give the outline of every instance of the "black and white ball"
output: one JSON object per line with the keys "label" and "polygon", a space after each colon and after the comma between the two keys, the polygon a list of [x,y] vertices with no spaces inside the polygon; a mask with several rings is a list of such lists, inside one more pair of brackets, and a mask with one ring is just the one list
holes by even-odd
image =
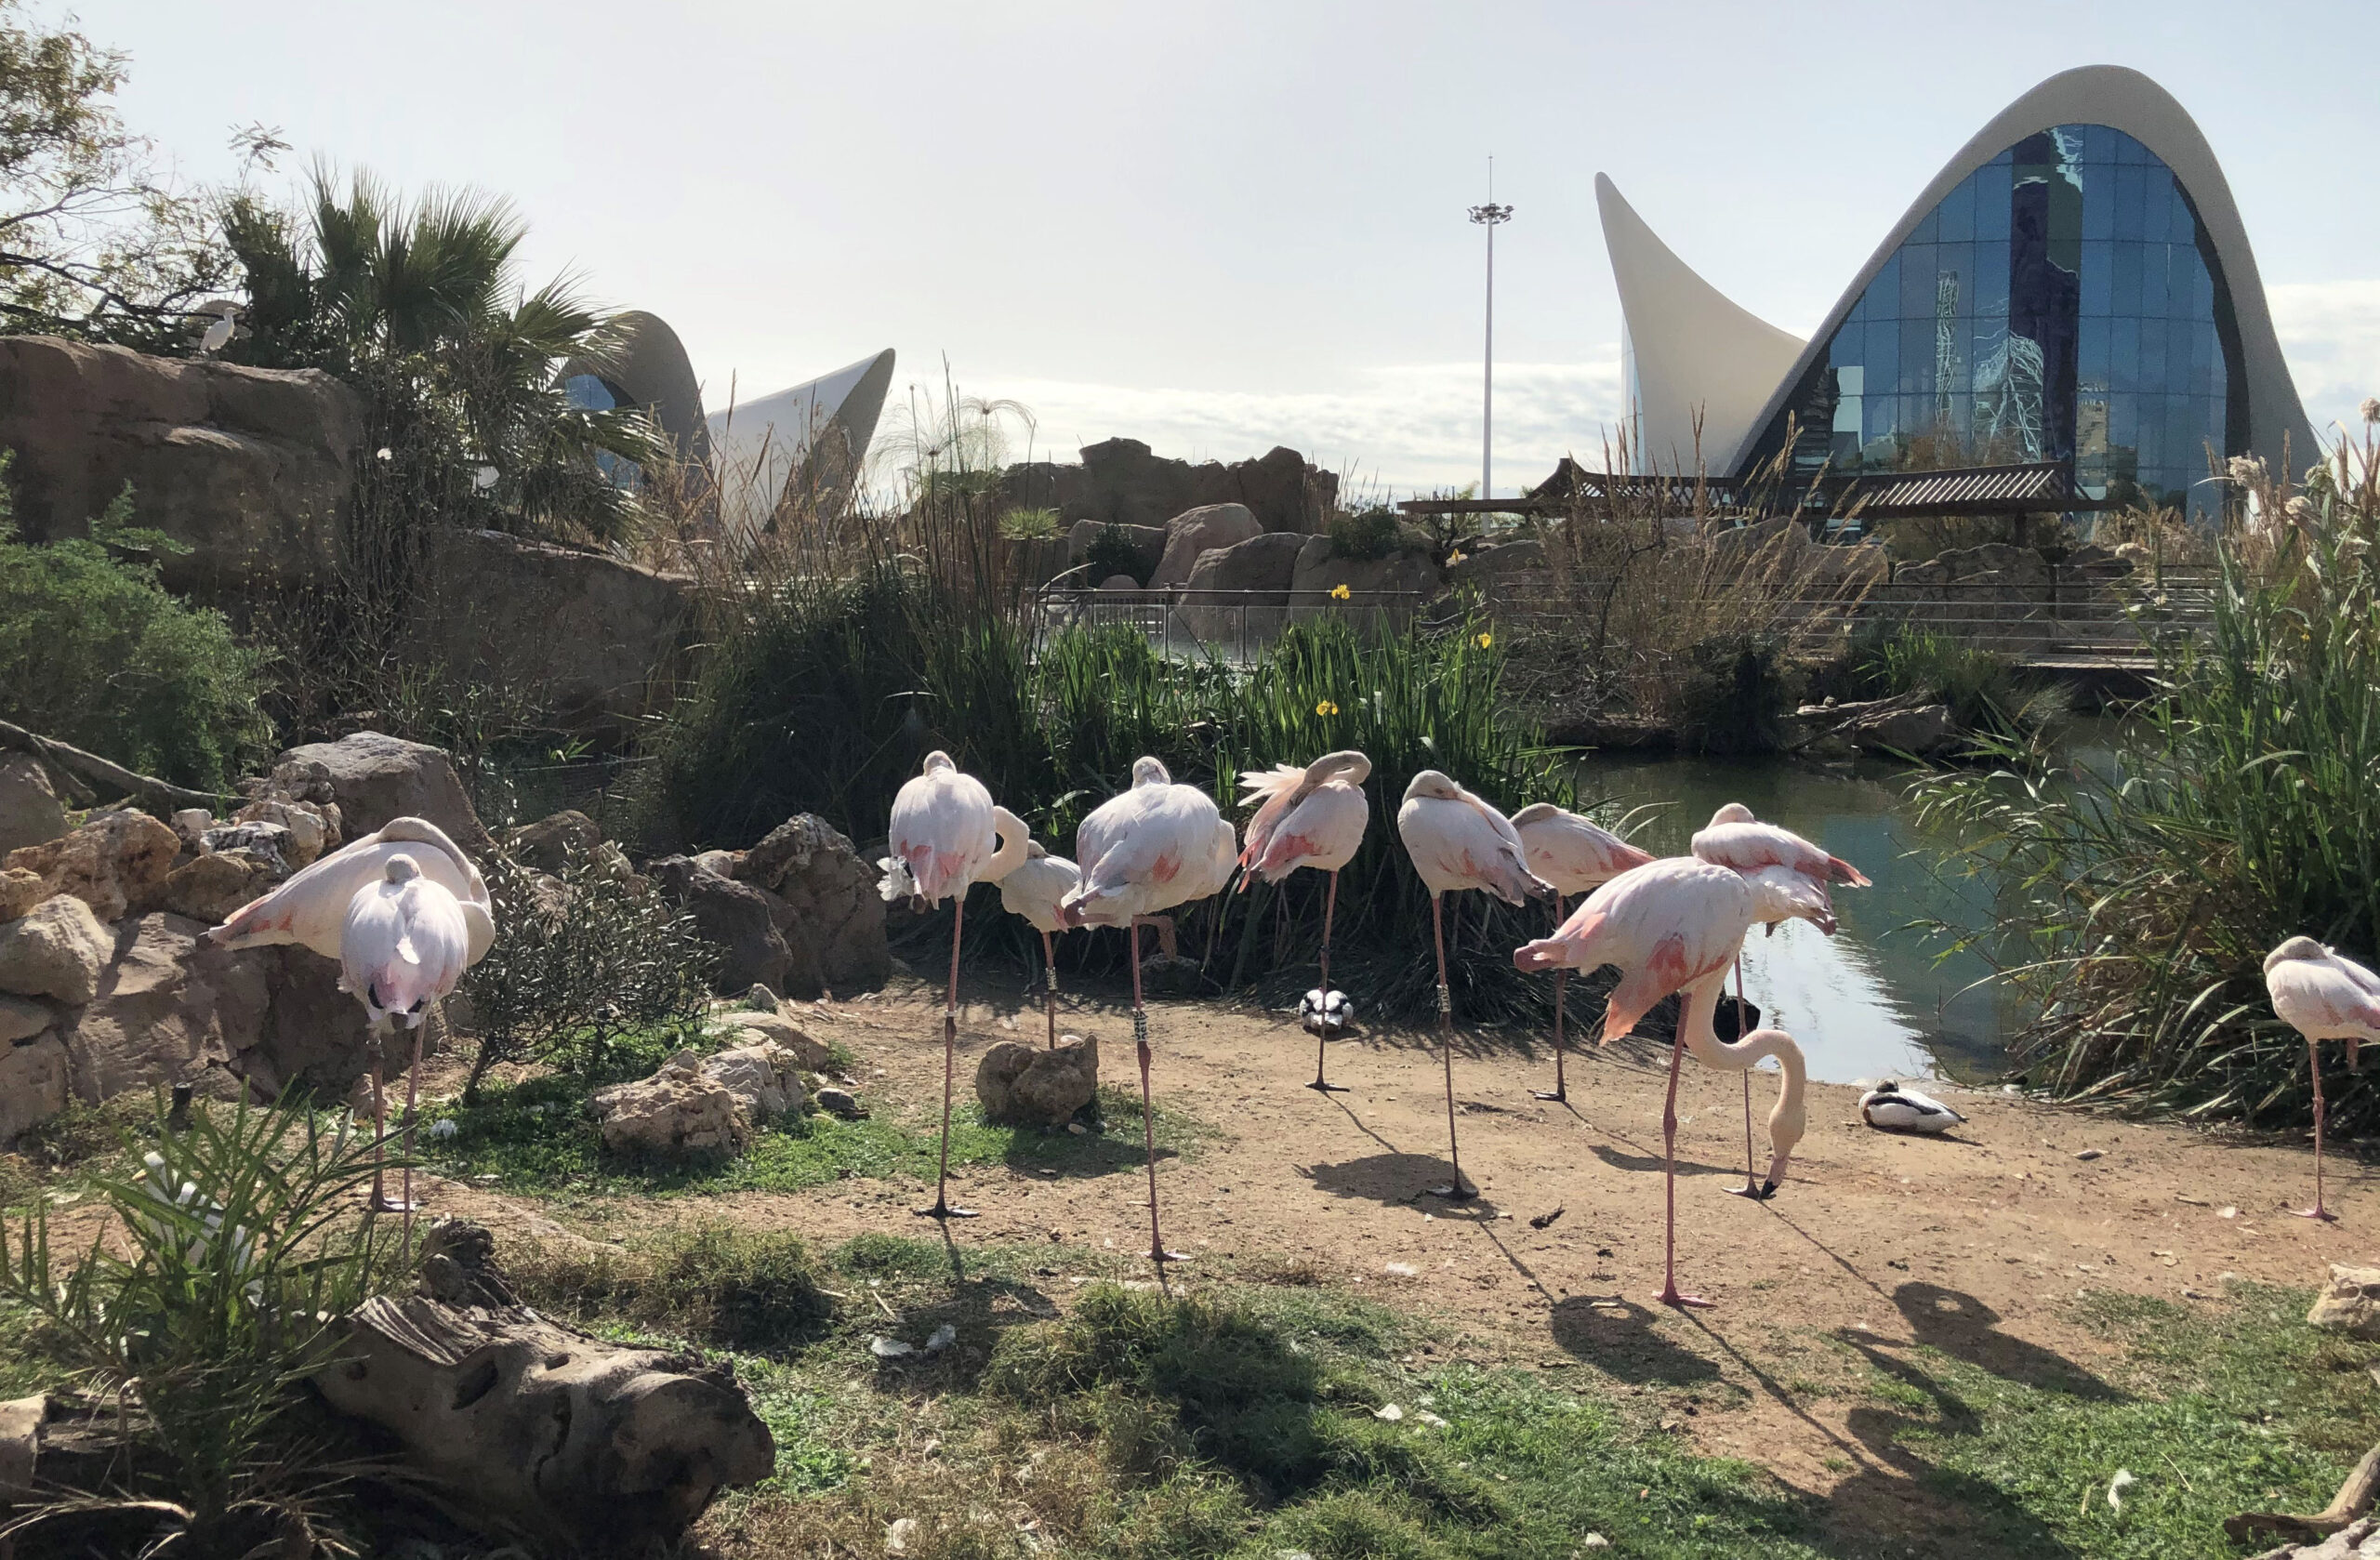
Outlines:
{"label": "black and white ball", "polygon": [[1341,1032],[1352,1019],[1354,1005],[1345,993],[1336,990],[1326,991],[1316,988],[1309,990],[1302,998],[1298,1009],[1301,1025],[1307,1032],[1325,1037],[1334,1036]]}

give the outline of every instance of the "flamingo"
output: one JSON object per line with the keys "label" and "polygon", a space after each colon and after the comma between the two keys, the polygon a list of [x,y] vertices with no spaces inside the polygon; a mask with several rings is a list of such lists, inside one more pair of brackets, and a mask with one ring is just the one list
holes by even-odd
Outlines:
{"label": "flamingo", "polygon": [[1665,1280],[1659,1302],[1677,1307],[1702,1307],[1709,1302],[1679,1291],[1674,1282],[1674,1106],[1681,1057],[1690,1048],[1706,1065],[1746,1071],[1769,1055],[1778,1057],[1784,1084],[1770,1120],[1774,1154],[1764,1196],[1773,1195],[1805,1127],[1805,1068],[1800,1049],[1781,1030],[1757,1030],[1731,1045],[1718,1041],[1712,1025],[1718,993],[1753,919],[1754,892],[1735,870],[1690,858],[1667,858],[1627,871],[1594,892],[1553,937],[1529,943],[1514,953],[1514,966],[1525,972],[1558,966],[1587,970],[1612,963],[1624,972],[1607,1001],[1603,1041],[1629,1032],[1651,1007],[1672,991],[1684,991],[1673,1050],[1663,1121],[1666,1184]]}
{"label": "flamingo", "polygon": [[[1590,892],[1622,872],[1656,858],[1582,816],[1546,801],[1525,807],[1512,818],[1530,870],[1554,888],[1554,919],[1557,929],[1566,917],[1565,895]],[[1564,1055],[1564,998],[1568,969],[1557,966],[1554,976],[1554,1045],[1556,1059],[1556,1089],[1551,1092],[1531,1091],[1537,1099],[1567,1104]]]}
{"label": "flamingo", "polygon": [[1319,958],[1320,985],[1302,1001],[1301,1011],[1317,1038],[1317,1074],[1308,1087],[1325,1093],[1346,1091],[1325,1080],[1324,1059],[1328,1040],[1342,1027],[1352,1008],[1343,994],[1331,989],[1329,974],[1329,945],[1339,873],[1361,845],[1368,823],[1368,806],[1363,787],[1373,768],[1368,757],[1355,750],[1332,752],[1302,768],[1287,764],[1242,773],[1243,803],[1263,800],[1247,826],[1244,849],[1238,858],[1244,892],[1256,875],[1274,884],[1301,867],[1324,871],[1329,878]]}
{"label": "flamingo", "polygon": [[1002,839],[1025,838],[1025,858],[998,879],[998,890],[1004,909],[1025,919],[1041,936],[1045,956],[1044,1006],[1048,1024],[1048,1045],[1054,1050],[1057,1034],[1055,1021],[1057,981],[1054,966],[1053,935],[1065,930],[1058,908],[1063,898],[1078,885],[1081,874],[1074,862],[1049,853],[1045,846],[1026,836],[1023,823],[1004,809],[995,807],[996,828]]}
{"label": "flamingo", "polygon": [[[359,984],[355,970],[371,966],[376,949],[352,940],[369,930],[355,925],[354,912],[367,896],[379,896],[390,881],[419,882],[416,904],[442,895],[425,913],[446,931],[445,904],[450,902],[464,932],[462,969],[477,963],[493,945],[496,933],[491,896],[477,867],[443,830],[423,818],[400,817],[314,862],[203,934],[205,942],[230,949],[293,944],[342,964],[343,986],[365,1005],[368,1023],[376,1038],[369,1063],[377,1139],[385,1139],[385,1103],[379,1039],[390,1007],[377,1007],[368,976]],[[419,1087],[421,1051],[418,1014],[405,1025],[416,1031],[408,1079],[406,1116],[408,1159],[413,1105]],[[384,1211],[402,1210],[386,1199],[380,1173],[380,1143],[376,1141],[372,1207]],[[402,1211],[411,1212],[410,1165],[405,1168]],[[398,861],[405,863],[405,879],[391,879]],[[453,989],[451,979],[434,994],[441,998]],[[411,988],[412,977],[388,989]]]}
{"label": "flamingo", "polygon": [[[421,1025],[431,1006],[450,995],[469,961],[471,934],[461,903],[443,884],[423,874],[414,856],[401,853],[387,857],[381,879],[354,893],[343,920],[341,941],[342,986],[365,1006],[368,1026],[377,1035],[386,1035],[394,1025],[414,1032],[414,1041],[404,1115],[403,1188],[398,1208],[404,1215],[404,1247],[409,1249],[411,1216],[415,1207],[410,1192],[413,1122],[422,1055]],[[375,1108],[378,1132],[385,1134],[385,1108],[375,1070]],[[376,1175],[375,1199],[386,1207]]]}
{"label": "flamingo", "polygon": [[1065,926],[1121,926],[1128,931],[1133,985],[1133,1022],[1143,1096],[1153,1262],[1162,1278],[1166,1263],[1187,1259],[1164,1248],[1159,1228],[1150,1076],[1151,1055],[1143,994],[1138,932],[1144,922],[1157,925],[1161,945],[1170,937],[1170,920],[1161,912],[1219,892],[1227,881],[1237,853],[1236,832],[1212,798],[1197,787],[1174,783],[1162,761],[1147,755],[1134,760],[1131,787],[1093,810],[1078,826],[1077,845],[1082,881],[1060,902],[1061,919]]}
{"label": "flamingo", "polygon": [[[1857,868],[1800,836],[1777,826],[1761,823],[1744,804],[1729,802],[1716,811],[1707,827],[1694,835],[1689,847],[1694,857],[1743,873],[1753,892],[1753,919],[1771,936],[1779,923],[1793,919],[1807,919],[1831,938],[1838,929],[1828,887],[1833,881],[1858,887],[1870,886],[1870,880]],[[1735,1195],[1760,1196],[1752,1149],[1750,1073],[1744,1079],[1744,1106],[1748,1182]],[[1747,1011],[1739,955],[1736,969],[1739,1030]]]}
{"label": "flamingo", "polygon": [[912,1210],[919,1216],[939,1219],[975,1217],[974,1210],[950,1206],[946,1196],[947,1164],[955,1066],[959,966],[965,896],[975,880],[997,880],[1025,859],[1025,830],[1008,814],[1012,830],[1003,842],[999,834],[999,813],[982,782],[959,771],[946,752],[936,750],[927,754],[919,775],[903,784],[892,804],[888,837],[889,855],[878,863],[883,873],[879,891],[887,903],[906,897],[931,905],[952,900],[954,916],[944,1031],[945,1046],[945,1094],[936,1202],[931,1208]]}
{"label": "flamingo", "polygon": [[1397,829],[1419,876],[1430,891],[1437,969],[1437,1007],[1444,1061],[1452,1179],[1448,1186],[1429,1188],[1431,1195],[1460,1202],[1477,1195],[1464,1182],[1459,1160],[1451,1073],[1452,1025],[1443,929],[1443,897],[1447,892],[1476,888],[1516,906],[1527,897],[1546,897],[1555,891],[1528,868],[1520,838],[1512,823],[1498,810],[1437,770],[1417,773],[1406,790],[1397,817]]}
{"label": "flamingo", "polygon": [[2350,1071],[2356,1067],[2361,1042],[2380,1039],[2380,975],[2308,936],[2287,938],[2263,963],[2267,985],[2275,1013],[2307,1038],[2312,1088],[2316,1183],[2314,1207],[2294,1212],[2326,1223],[2336,1219],[2323,1204],[2322,1153],[2325,1113],[2317,1041],[2345,1039]]}

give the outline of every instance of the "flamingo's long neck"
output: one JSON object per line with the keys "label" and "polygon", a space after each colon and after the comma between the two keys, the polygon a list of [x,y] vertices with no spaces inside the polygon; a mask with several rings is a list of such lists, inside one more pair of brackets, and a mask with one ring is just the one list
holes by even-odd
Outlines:
{"label": "flamingo's long neck", "polygon": [[1797,1043],[1785,1031],[1770,1028],[1758,1029],[1731,1043],[1719,1041],[1714,1025],[1716,1003],[1726,976],[1725,965],[1685,989],[1678,1020],[1686,1049],[1701,1063],[1721,1070],[1748,1071],[1771,1055],[1778,1060],[1782,1077],[1779,1095],[1767,1119],[1774,1156],[1770,1180],[1781,1179],[1788,1157],[1805,1130],[1806,1062]]}

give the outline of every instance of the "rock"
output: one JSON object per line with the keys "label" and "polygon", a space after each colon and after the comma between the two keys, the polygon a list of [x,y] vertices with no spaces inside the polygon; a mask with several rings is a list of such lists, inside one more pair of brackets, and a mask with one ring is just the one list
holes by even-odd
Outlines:
{"label": "rock", "polygon": [[1000,1124],[1037,1126],[1051,1130],[1059,1130],[1095,1097],[1098,1078],[1098,1051],[1095,1039],[1083,1039],[1047,1051],[1016,1041],[997,1042],[982,1057],[975,1078],[975,1091],[986,1119]]}
{"label": "rock", "polygon": [[1156,456],[1140,440],[1114,439],[1082,448],[1079,465],[1042,461],[1012,465],[1001,473],[1000,506],[1057,509],[1067,524],[1086,520],[1154,525],[1190,508],[1232,503],[1246,507],[1267,531],[1309,531],[1317,527],[1337,503],[1337,474],[1316,469],[1296,451],[1277,446],[1260,458],[1231,463],[1192,463]]}
{"label": "rock", "polygon": [[26,753],[0,753],[0,857],[23,847],[41,844],[67,834],[66,816],[42,764]]}
{"label": "rock", "polygon": [[29,998],[0,995],[0,1046],[11,1045],[30,1039],[50,1026],[53,1015],[51,1010],[42,1003]]}
{"label": "rock", "polygon": [[1097,588],[1108,592],[1127,592],[1137,591],[1143,588],[1139,581],[1128,575],[1117,574],[1108,576],[1100,583]]}
{"label": "rock", "polygon": [[[340,972],[335,963],[297,946],[247,949],[243,956],[256,961],[271,998],[269,1020],[245,1047],[239,1043],[245,1037],[227,1033],[226,1042],[233,1048],[230,1066],[247,1081],[252,1097],[271,1099],[295,1085],[320,1101],[346,1099],[367,1070],[374,1051],[361,1004],[339,988]],[[462,1026],[466,1003],[459,994],[443,1004],[448,1024]],[[390,1050],[409,1049],[410,1038],[399,1037]],[[434,1038],[426,1025],[423,1033],[426,1045]]]}
{"label": "rock", "polygon": [[1142,979],[1143,986],[1152,995],[1185,997],[1197,995],[1203,976],[1199,961],[1185,956],[1171,956],[1161,954],[1153,955],[1142,963]]}
{"label": "rock", "polygon": [[1488,586],[1501,583],[1509,586],[1514,583],[1509,576],[1544,574],[1546,565],[1542,543],[1533,538],[1525,538],[1496,545],[1485,545],[1474,548],[1446,568],[1445,575],[1449,583]]}
{"label": "rock", "polygon": [[295,799],[338,803],[342,834],[350,839],[372,833],[397,816],[419,816],[437,826],[469,855],[485,855],[494,844],[478,819],[451,760],[442,749],[366,730],[334,742],[311,744],[282,753],[271,778],[271,784]]}
{"label": "rock", "polygon": [[721,878],[735,879],[739,877],[742,859],[741,853],[720,849],[713,849],[697,853],[693,859],[699,869]]}
{"label": "rock", "polygon": [[6,1144],[21,1132],[62,1112],[69,1101],[69,1063],[65,1046],[56,1034],[45,1032],[24,1040],[0,1045],[0,1144]]}
{"label": "rock", "polygon": [[1184,511],[1168,522],[1163,553],[1147,583],[1152,589],[1186,583],[1200,555],[1207,550],[1226,549],[1263,534],[1263,528],[1245,505],[1234,503],[1201,507]]}
{"label": "rock", "polygon": [[776,1013],[746,1012],[729,1015],[735,1031],[747,1038],[738,1041],[739,1045],[766,1041],[780,1046],[796,1058],[800,1066],[813,1071],[829,1065],[829,1048],[801,1029],[791,1018]]}
{"label": "rock", "polygon": [[204,923],[161,912],[141,916],[119,928],[112,960],[101,973],[88,1002],[63,1027],[73,1091],[85,1103],[97,1104],[131,1089],[195,1081],[212,1066],[224,1065],[262,1040],[271,1000],[265,960],[197,944]]}
{"label": "rock", "polygon": [[680,1052],[646,1079],[603,1089],[592,1100],[604,1148],[615,1153],[667,1157],[739,1153],[749,1140],[745,1110],[735,1095],[725,1084],[705,1076],[692,1052]]}
{"label": "rock", "polygon": [[756,983],[745,995],[743,999],[745,1008],[752,1012],[775,1013],[781,1011],[782,1000],[776,992],[764,984]]}
{"label": "rock", "polygon": [[841,1119],[866,1119],[870,1114],[851,1092],[837,1087],[828,1086],[816,1089],[813,1097],[820,1109]]}
{"label": "rock", "polygon": [[1078,565],[1087,561],[1092,542],[1104,531],[1114,530],[1130,545],[1134,560],[1134,588],[1156,570],[1169,540],[1164,526],[1157,524],[1114,523],[1086,519],[1075,524],[1068,533],[1067,541],[1069,566]]}
{"label": "rock", "polygon": [[1292,533],[1267,533],[1224,549],[1208,551],[1197,558],[1183,593],[1182,615],[1191,632],[1198,638],[1269,639],[1283,622],[1298,556],[1310,538]]}
{"label": "rock", "polygon": [[1952,752],[1964,744],[1965,736],[1946,704],[1932,704],[1882,714],[1870,720],[1850,721],[1844,731],[1857,746],[1870,751],[1931,759]]}
{"label": "rock", "polygon": [[[1291,577],[1291,620],[1303,620],[1329,613],[1368,612],[1378,615],[1387,628],[1402,629],[1421,605],[1443,590],[1439,570],[1425,552],[1404,549],[1373,561],[1341,558],[1329,535],[1309,536],[1296,558]],[[1343,603],[1333,599],[1329,593],[1342,585],[1350,590],[1350,600]],[[1362,598],[1370,593],[1388,593],[1385,598],[1366,602]]]}
{"label": "rock", "polygon": [[14,920],[25,915],[49,895],[39,874],[23,868],[0,867],[0,922]]}
{"label": "rock", "polygon": [[115,949],[107,929],[85,902],[71,895],[60,894],[44,900],[26,915],[0,926],[0,992],[53,998],[72,1007],[89,1002]]}
{"label": "rock", "polygon": [[290,831],[279,823],[250,821],[217,826],[201,836],[200,850],[210,854],[238,853],[266,864],[274,879],[285,878],[296,869],[290,858],[297,847]]}
{"label": "rock", "polygon": [[245,805],[234,815],[236,825],[264,824],[278,826],[283,834],[279,854],[291,871],[301,868],[319,857],[326,846],[337,842],[320,804],[261,798]]}
{"label": "rock", "polygon": [[15,518],[26,540],[38,543],[82,535],[128,482],[138,496],[138,523],[165,532],[193,550],[156,556],[165,584],[178,590],[265,583],[310,584],[327,573],[341,523],[351,504],[357,455],[364,436],[362,405],[355,392],[322,370],[259,370],[201,358],[167,358],[46,337],[0,337],[0,447],[14,449]]}
{"label": "rock", "polygon": [[875,870],[860,857],[850,839],[815,814],[802,813],[789,819],[744,853],[734,876],[772,894],[774,924],[789,951],[783,984],[767,983],[787,996],[813,998],[830,991],[845,995],[880,987],[891,974],[891,958],[885,934],[885,908]]}
{"label": "rock", "polygon": [[800,1110],[808,1098],[799,1075],[803,1064],[790,1049],[762,1038],[755,1043],[736,1046],[704,1058],[699,1066],[702,1076],[727,1088],[741,1103],[754,1123]]}
{"label": "rock", "polygon": [[2329,1281],[2316,1297],[2306,1317],[2308,1326],[2342,1332],[2360,1339],[2380,1339],[2380,1267],[2331,1263]]}
{"label": "rock", "polygon": [[168,822],[188,851],[195,852],[201,849],[204,835],[218,825],[214,815],[205,808],[193,807],[177,811],[170,815]]}
{"label": "rock", "polygon": [[517,862],[559,879],[573,861],[587,861],[598,876],[618,881],[631,875],[630,864],[617,846],[602,839],[600,826],[580,811],[566,810],[509,831],[503,841],[507,853]]}
{"label": "rock", "polygon": [[155,901],[161,909],[211,925],[227,919],[232,912],[262,893],[283,874],[275,872],[275,864],[259,853],[240,849],[199,855],[173,871],[155,893]]}
{"label": "rock", "polygon": [[737,992],[758,983],[782,991],[791,955],[775,925],[769,895],[759,888],[701,868],[694,861],[681,855],[661,858],[648,864],[645,870],[665,896],[692,909],[699,934],[722,948],[725,955],[714,989]]}
{"label": "rock", "polygon": [[127,810],[90,813],[80,827],[60,839],[10,852],[5,865],[38,873],[49,894],[70,894],[85,902],[105,921],[120,919],[132,907],[144,905],[152,891],[162,883],[182,846],[173,830],[144,813]]}

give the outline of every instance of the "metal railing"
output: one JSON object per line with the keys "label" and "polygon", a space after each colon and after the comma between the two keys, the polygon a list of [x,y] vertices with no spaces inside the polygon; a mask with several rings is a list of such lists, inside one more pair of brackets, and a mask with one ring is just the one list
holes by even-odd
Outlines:
{"label": "metal railing", "polygon": [[1273,645],[1289,624],[1331,616],[1383,632],[1402,632],[1421,615],[1430,597],[1416,591],[1226,590],[1175,587],[1154,589],[1118,590],[1044,586],[1032,596],[1030,625],[1035,650],[1050,636],[1071,629],[1123,626],[1137,629],[1161,655],[1173,658],[1212,658],[1238,666],[1252,663]]}

